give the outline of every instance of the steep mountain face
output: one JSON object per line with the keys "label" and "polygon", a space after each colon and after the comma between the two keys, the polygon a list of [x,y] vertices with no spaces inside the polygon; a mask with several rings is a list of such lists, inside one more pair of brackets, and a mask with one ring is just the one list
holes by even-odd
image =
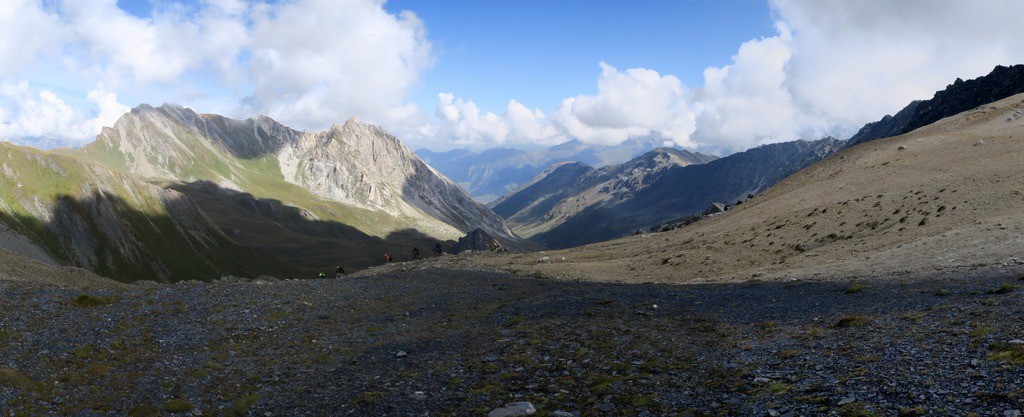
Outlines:
{"label": "steep mountain face", "polygon": [[[800,141],[767,145],[711,161],[683,151],[662,149],[645,154],[624,164],[589,171],[577,166],[559,166],[494,205],[496,212],[506,217],[517,233],[552,248],[575,246],[623,236],[635,230],[698,212],[715,202],[732,202],[760,192],[791,174],[841,149],[842,142],[833,137],[812,142]],[[569,179],[576,174],[580,180],[574,182]]]}
{"label": "steep mountain face", "polygon": [[1010,67],[996,66],[990,74],[978,78],[966,81],[959,79],[934,95],[932,99],[913,102],[893,116],[886,116],[879,121],[867,124],[849,140],[848,147],[880,138],[896,136],[933,123],[943,118],[958,114],[982,105],[1024,92],[1024,65],[1015,65]]}
{"label": "steep mountain face", "polygon": [[[522,273],[637,282],[732,282],[751,279],[776,280],[925,276],[942,273],[970,276],[977,267],[995,267],[1008,274],[1024,265],[1024,164],[1024,93],[989,103],[899,136],[876,140],[846,149],[786,178],[760,195],[724,213],[675,230],[624,238],[547,254],[549,262],[538,262],[535,256],[500,257],[482,264],[518,270]],[[725,159],[684,169],[706,168],[729,160]]]}
{"label": "steep mountain face", "polygon": [[324,198],[366,208],[382,210],[400,217],[415,218],[424,214],[454,227],[463,233],[479,228],[508,239],[512,237],[503,220],[481,204],[476,202],[462,189],[430,167],[412,153],[393,136],[378,127],[365,125],[351,118],[345,125],[313,136],[305,135],[293,146],[287,146],[278,156],[285,178],[310,190]]}
{"label": "steep mountain face", "polygon": [[45,261],[77,266],[123,280],[151,279],[163,281],[216,278],[228,274],[254,277],[265,273],[281,277],[314,276],[315,271],[343,266],[350,271],[381,263],[386,251],[400,260],[415,247],[426,249],[441,241],[451,241],[479,228],[514,250],[522,243],[505,225],[503,220],[416,157],[393,136],[378,128],[353,120],[322,133],[298,132],[265,117],[240,120],[200,114],[176,105],[142,106],[123,116],[113,127],[105,128],[96,141],[77,150],[63,149],[47,152],[5,144],[4,172],[9,186],[0,192],[0,214],[5,234],[19,237],[4,245]]}
{"label": "steep mountain face", "polygon": [[623,163],[635,157],[664,145],[666,139],[656,136],[632,138],[618,145],[601,145],[584,143],[578,140],[573,140],[543,149],[531,151],[505,148],[496,148],[478,153],[462,149],[443,152],[435,152],[425,149],[419,149],[416,153],[429,164],[468,190],[473,197],[482,202],[490,202],[510,192],[529,181],[551,166],[565,162],[578,162],[597,167]]}

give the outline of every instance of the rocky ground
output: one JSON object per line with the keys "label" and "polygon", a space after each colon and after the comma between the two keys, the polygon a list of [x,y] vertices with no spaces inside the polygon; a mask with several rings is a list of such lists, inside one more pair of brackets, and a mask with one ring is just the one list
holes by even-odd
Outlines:
{"label": "rocky ground", "polygon": [[785,282],[703,285],[619,284],[572,282],[516,277],[497,272],[418,269],[331,280],[248,282],[239,280],[84,290],[0,280],[0,416],[190,415],[483,415],[510,402],[529,401],[540,415],[842,415],[1011,415],[1024,406],[1024,321],[1024,290],[1018,289],[1024,268],[1013,266],[978,270],[968,274],[888,277],[856,282]]}

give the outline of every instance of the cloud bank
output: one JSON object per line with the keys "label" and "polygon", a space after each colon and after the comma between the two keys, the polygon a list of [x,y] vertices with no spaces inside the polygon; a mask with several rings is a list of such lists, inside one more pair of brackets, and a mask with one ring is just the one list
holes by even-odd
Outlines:
{"label": "cloud bank", "polygon": [[703,69],[702,84],[686,86],[676,76],[651,68],[617,68],[613,62],[596,61],[595,89],[552,103],[524,103],[511,96],[505,109],[481,109],[471,100],[440,90],[433,114],[412,104],[409,95],[436,60],[425,23],[411,12],[388,13],[382,0],[296,0],[271,3],[242,0],[201,0],[194,6],[155,1],[152,15],[142,19],[118,8],[116,0],[6,0],[0,3],[0,139],[47,138],[85,142],[125,111],[129,104],[175,102],[203,111],[245,117],[263,113],[299,129],[322,129],[353,116],[385,126],[407,141],[441,147],[552,144],[574,138],[593,143],[617,143],[634,136],[658,135],[680,146],[725,154],[766,143],[834,135],[845,138],[865,123],[895,112],[911,100],[926,98],[956,78],[972,78],[989,72],[995,65],[1024,63],[1024,26],[1018,23],[1024,4],[1014,0],[990,0],[982,3],[951,0],[857,1],[771,0],[776,33],[740,44],[729,62]]}

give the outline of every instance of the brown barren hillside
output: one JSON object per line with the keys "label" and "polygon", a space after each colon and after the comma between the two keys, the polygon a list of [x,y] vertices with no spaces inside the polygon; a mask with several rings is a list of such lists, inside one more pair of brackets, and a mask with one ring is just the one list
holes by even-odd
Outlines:
{"label": "brown barren hillside", "polygon": [[826,279],[950,270],[1023,262],[1024,256],[1024,93],[967,111],[900,136],[873,141],[849,149],[797,173],[752,200],[720,216],[673,231],[635,236],[562,251],[500,256],[482,256],[454,263],[507,269],[522,274],[540,274],[553,277],[632,282],[720,282],[756,279]]}
{"label": "brown barren hillside", "polygon": [[89,271],[80,268],[55,266],[32,259],[15,252],[0,248],[0,286],[6,281],[21,281],[40,284],[45,284],[86,289],[121,288],[125,285],[116,281],[96,275]]}

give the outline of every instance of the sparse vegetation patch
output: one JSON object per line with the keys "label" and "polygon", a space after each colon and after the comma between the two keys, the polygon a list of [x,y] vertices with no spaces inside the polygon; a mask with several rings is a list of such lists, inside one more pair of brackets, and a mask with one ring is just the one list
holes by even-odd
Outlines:
{"label": "sparse vegetation patch", "polygon": [[862,315],[848,315],[841,318],[835,322],[832,326],[834,328],[841,328],[858,327],[865,326],[871,323],[873,321],[870,317]]}
{"label": "sparse vegetation patch", "polygon": [[0,368],[0,385],[25,391],[28,391],[34,389],[35,385],[31,379],[21,372],[14,369],[4,368]]}
{"label": "sparse vegetation patch", "polygon": [[1010,283],[1003,283],[998,287],[987,290],[987,294],[1006,294],[1014,291],[1020,287]]}
{"label": "sparse vegetation patch", "polygon": [[79,307],[95,307],[102,306],[114,303],[116,301],[116,297],[111,296],[105,297],[94,296],[87,294],[82,294],[73,299],[72,304]]}
{"label": "sparse vegetation patch", "polygon": [[186,399],[182,399],[172,399],[164,402],[163,404],[164,410],[168,412],[173,414],[190,412],[194,409],[194,405]]}

